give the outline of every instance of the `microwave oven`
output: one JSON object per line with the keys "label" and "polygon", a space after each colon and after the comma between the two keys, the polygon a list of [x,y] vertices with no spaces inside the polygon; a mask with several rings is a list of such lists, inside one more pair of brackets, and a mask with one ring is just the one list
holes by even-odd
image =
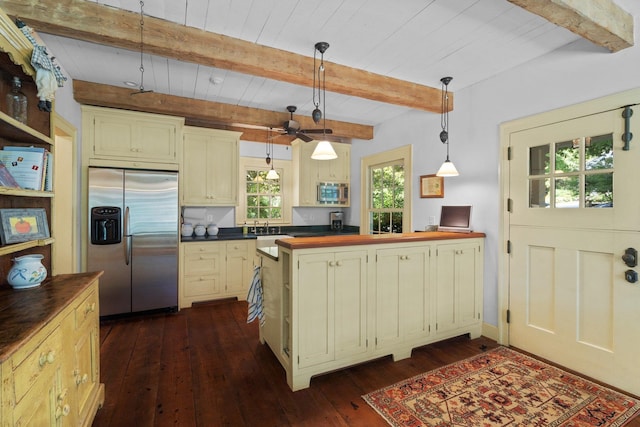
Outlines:
{"label": "microwave oven", "polygon": [[349,185],[346,183],[334,183],[325,182],[317,184],[317,201],[321,204],[348,204],[349,198]]}

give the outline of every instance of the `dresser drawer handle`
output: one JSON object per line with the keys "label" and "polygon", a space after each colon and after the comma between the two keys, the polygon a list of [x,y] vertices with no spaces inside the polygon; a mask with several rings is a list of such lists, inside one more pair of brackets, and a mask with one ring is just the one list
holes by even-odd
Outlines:
{"label": "dresser drawer handle", "polygon": [[78,374],[76,377],[76,385],[80,385],[86,383],[88,380],[88,376],[86,373],[82,375]]}
{"label": "dresser drawer handle", "polygon": [[94,302],[90,304],[88,304],[86,305],[85,310],[85,314],[87,314],[95,311],[96,305],[96,303]]}
{"label": "dresser drawer handle", "polygon": [[51,364],[55,361],[55,350],[51,350],[47,353],[43,353],[40,355],[39,362],[40,367],[44,367],[43,366],[48,363]]}

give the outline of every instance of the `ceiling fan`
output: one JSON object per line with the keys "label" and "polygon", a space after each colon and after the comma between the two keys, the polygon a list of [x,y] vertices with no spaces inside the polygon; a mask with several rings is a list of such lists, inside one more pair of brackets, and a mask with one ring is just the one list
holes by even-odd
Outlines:
{"label": "ceiling fan", "polygon": [[297,106],[287,106],[286,108],[290,115],[290,120],[285,121],[283,125],[283,132],[279,136],[287,135],[296,137],[306,142],[312,141],[314,139],[306,134],[332,134],[332,129],[300,129],[300,124],[293,119],[293,113],[297,110]]}

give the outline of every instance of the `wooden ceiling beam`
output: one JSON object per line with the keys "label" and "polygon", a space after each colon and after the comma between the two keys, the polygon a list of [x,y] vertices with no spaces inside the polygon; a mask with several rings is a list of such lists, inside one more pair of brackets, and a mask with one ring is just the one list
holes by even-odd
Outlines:
{"label": "wooden ceiling beam", "polygon": [[[188,124],[214,128],[226,129],[235,128],[242,129],[242,125],[248,126],[241,130],[259,141],[266,142],[269,127],[276,129],[281,129],[284,122],[290,119],[290,114],[286,112],[278,112],[234,105],[181,97],[152,92],[134,94],[137,90],[77,80],[73,80],[74,97],[77,102],[82,104],[162,114],[183,117]],[[373,139],[373,126],[345,122],[327,119],[326,124],[333,132],[333,136],[339,138],[369,140]],[[302,129],[321,129],[310,117],[299,115],[293,115],[294,119],[299,123]],[[252,128],[263,131],[261,138],[259,132],[250,132]]]}
{"label": "wooden ceiling beam", "polygon": [[[194,28],[151,17],[145,17],[144,52],[181,61],[189,62],[309,87],[313,87],[314,64],[313,58]],[[80,40],[132,50],[139,50],[140,36],[140,14],[81,0],[0,0],[0,6],[7,14],[19,17],[37,31]],[[441,90],[325,61],[326,67],[326,89],[331,92],[437,113],[441,113]]]}
{"label": "wooden ceiling beam", "polygon": [[565,28],[598,45],[607,48],[612,52],[616,52],[634,45],[634,25],[633,16],[621,8],[611,0],[507,0],[521,7],[528,11],[540,16],[553,23]]}

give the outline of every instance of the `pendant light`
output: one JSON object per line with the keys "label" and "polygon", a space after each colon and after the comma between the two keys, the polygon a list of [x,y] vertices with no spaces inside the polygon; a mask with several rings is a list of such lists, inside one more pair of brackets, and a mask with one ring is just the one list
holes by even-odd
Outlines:
{"label": "pendant light", "polygon": [[459,174],[453,163],[449,160],[449,134],[448,130],[449,118],[449,102],[448,85],[451,81],[453,77],[444,77],[441,79],[442,87],[442,103],[441,126],[440,139],[443,144],[446,144],[446,159],[436,174],[438,176],[458,176]]}
{"label": "pendant light", "polygon": [[130,94],[131,95],[141,94],[143,93],[154,92],[151,90],[144,90],[144,72],[143,55],[144,49],[143,51],[144,43],[144,13],[143,8],[145,3],[141,0],[140,2],[140,65],[139,70],[141,75],[140,78],[139,90]]}
{"label": "pendant light", "polygon": [[275,180],[279,179],[279,176],[273,165],[273,158],[270,157],[271,154],[273,154],[273,145],[271,131],[271,127],[269,129],[266,152],[267,156],[266,157],[266,161],[267,165],[271,165],[271,168],[266,175],[266,179],[271,180]]}
{"label": "pendant light", "polygon": [[[314,57],[314,76],[313,101],[315,108],[312,113],[312,117],[315,123],[319,125],[321,118],[323,122],[323,139],[319,141],[311,156],[313,160],[329,160],[336,159],[337,155],[331,144],[326,137],[326,86],[325,82],[324,53],[329,47],[329,43],[325,42],[318,42],[315,44]],[[320,52],[321,55],[319,67],[316,68],[316,52]],[[322,97],[322,112],[320,109],[320,103]],[[316,74],[317,76],[317,86],[316,83]]]}

